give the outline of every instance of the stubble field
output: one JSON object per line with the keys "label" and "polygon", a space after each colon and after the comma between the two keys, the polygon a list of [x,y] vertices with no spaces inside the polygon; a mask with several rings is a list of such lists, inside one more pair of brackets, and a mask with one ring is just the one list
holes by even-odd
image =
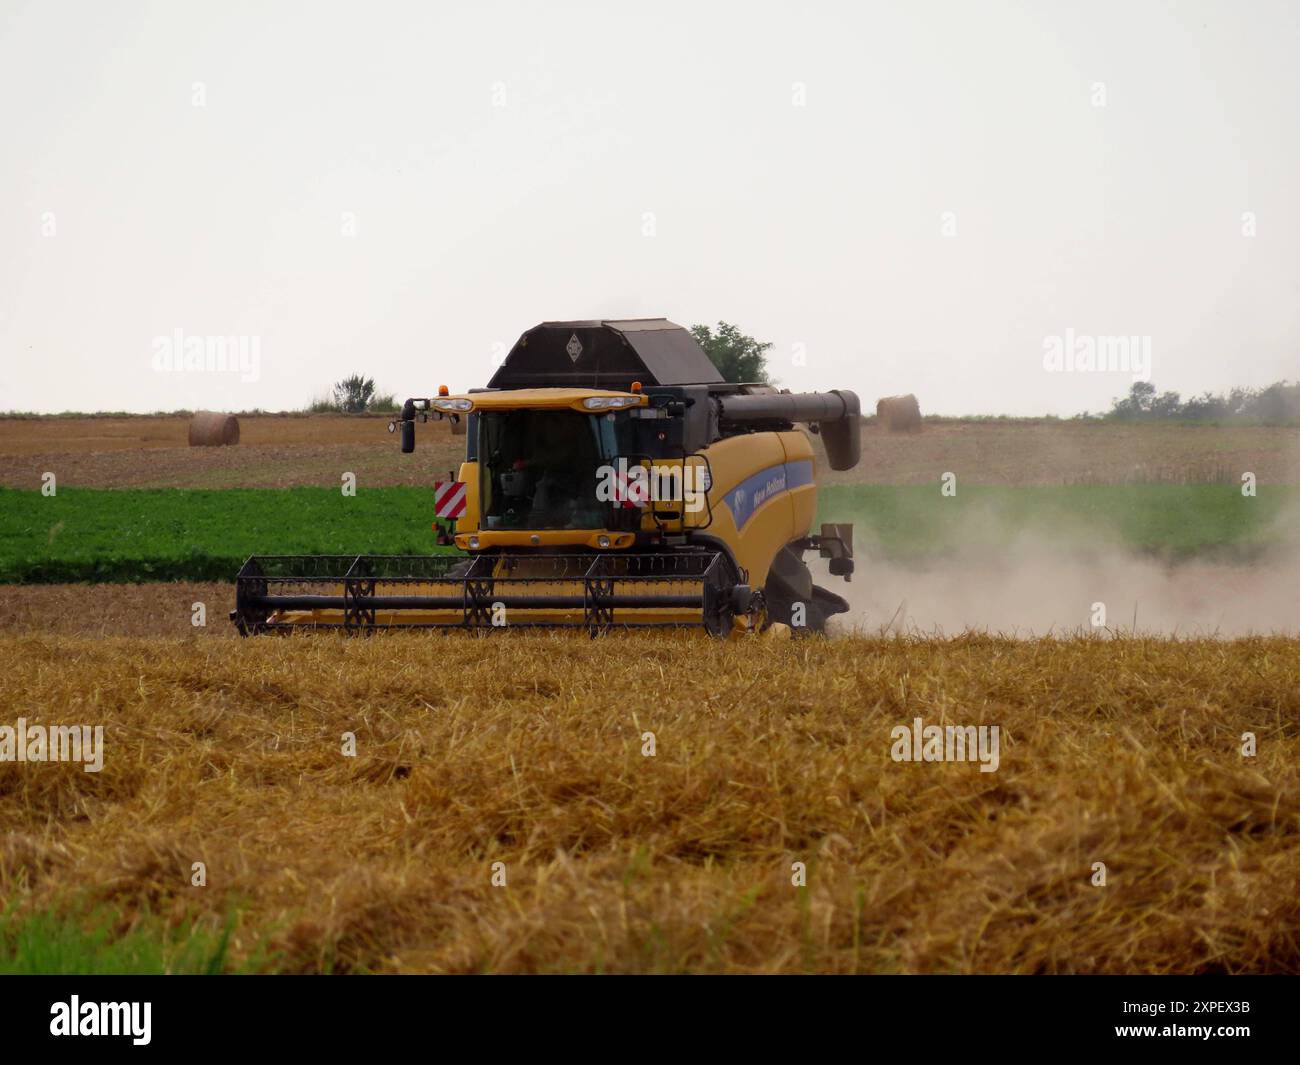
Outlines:
{"label": "stubble field", "polygon": [[[105,722],[104,770],[93,775],[74,765],[0,765],[0,892],[18,916],[33,914],[109,914],[114,936],[141,926],[162,930],[164,959],[184,957],[189,939],[228,930],[221,968],[310,972],[1300,972],[1300,646],[1293,640],[869,640],[722,643],[684,636],[441,638],[227,640],[0,636],[0,704],[35,723]],[[924,723],[1000,726],[1000,765],[894,761],[892,728]],[[1242,757],[1244,732],[1257,736],[1258,754]],[[356,757],[344,755],[345,732],[356,735]],[[206,885],[194,886],[194,862],[204,863]]]}

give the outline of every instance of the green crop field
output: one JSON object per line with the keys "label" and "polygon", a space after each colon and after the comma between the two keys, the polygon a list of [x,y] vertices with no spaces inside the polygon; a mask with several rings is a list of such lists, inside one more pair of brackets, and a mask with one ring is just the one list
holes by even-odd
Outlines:
{"label": "green crop field", "polygon": [[882,486],[829,486],[820,490],[819,520],[855,523],[859,547],[872,543],[887,557],[904,558],[943,554],[962,548],[1007,550],[1026,538],[1050,542],[1063,548],[1114,547],[1176,559],[1208,554],[1249,556],[1293,535],[1285,519],[1300,510],[1300,489],[1292,486],[1261,486],[1256,497],[1243,497],[1237,485],[1194,484],[1009,486],[980,485],[959,487],[954,496],[943,496],[938,485]]}
{"label": "green crop field", "polygon": [[395,487],[359,491],[355,497],[344,497],[339,490],[322,488],[201,490],[128,490],[62,489],[52,498],[37,492],[0,489],[0,582],[229,580],[249,554],[433,553],[438,550],[432,529],[433,495],[431,489]]}
{"label": "green crop field", "polygon": [[[301,487],[289,489],[169,490],[63,489],[48,499],[38,492],[0,489],[0,581],[36,583],[79,581],[229,580],[249,554],[341,553],[419,554],[436,552],[431,489],[399,487],[360,490],[355,497],[344,497],[338,489]],[[1115,546],[1174,557],[1211,553],[1251,554],[1287,536],[1284,515],[1296,512],[1300,488],[1265,487],[1256,498],[1244,498],[1233,485],[1178,485],[966,486],[954,497],[943,497],[937,486],[831,486],[821,490],[820,520],[855,522],[859,546],[874,545],[888,557],[904,558],[946,553],[965,547],[1004,549],[1023,536],[1045,537],[1063,546]]]}

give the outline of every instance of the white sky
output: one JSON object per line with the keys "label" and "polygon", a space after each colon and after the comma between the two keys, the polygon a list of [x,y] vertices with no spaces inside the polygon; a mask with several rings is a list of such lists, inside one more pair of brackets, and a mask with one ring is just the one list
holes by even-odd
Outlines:
{"label": "white sky", "polygon": [[[485,384],[495,349],[543,319],[664,315],[684,325],[723,318],[773,343],[772,372],[793,390],[849,386],[865,398],[914,390],[926,412],[1037,414],[1101,409],[1130,386],[1130,374],[1045,373],[1043,338],[1061,334],[1150,336],[1155,385],[1188,393],[1300,377],[1300,4],[1270,2],[619,4],[17,2],[0,0],[0,409],[297,408],[347,372],[363,371],[400,397]],[[155,372],[155,336],[257,336],[261,371],[254,383],[229,374]],[[1245,211],[1255,212],[1257,236],[1241,235]],[[956,236],[942,235],[943,212],[955,213]],[[344,213],[355,216],[356,236],[342,235]],[[193,106],[194,83],[202,82],[207,106]]]}

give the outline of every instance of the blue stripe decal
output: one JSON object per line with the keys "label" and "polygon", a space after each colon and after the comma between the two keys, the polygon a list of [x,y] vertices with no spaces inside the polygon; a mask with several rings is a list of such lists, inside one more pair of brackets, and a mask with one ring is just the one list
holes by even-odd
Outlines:
{"label": "blue stripe decal", "polygon": [[724,497],[739,531],[762,505],[780,493],[813,483],[813,464],[809,459],[775,465],[751,476],[730,490]]}

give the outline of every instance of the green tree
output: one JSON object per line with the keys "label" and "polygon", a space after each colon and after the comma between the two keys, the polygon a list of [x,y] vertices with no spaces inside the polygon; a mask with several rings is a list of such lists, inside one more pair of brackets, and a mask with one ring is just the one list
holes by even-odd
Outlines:
{"label": "green tree", "polygon": [[333,385],[334,398],[340,410],[346,413],[362,413],[368,408],[375,391],[374,379],[355,374]]}
{"label": "green tree", "polygon": [[771,383],[766,366],[765,354],[773,345],[769,342],[760,342],[740,332],[738,327],[720,320],[715,331],[706,325],[695,325],[689,330],[726,381],[733,383]]}
{"label": "green tree", "polygon": [[1109,417],[1123,419],[1140,417],[1150,412],[1152,403],[1155,396],[1155,387],[1152,383],[1143,381],[1136,381],[1131,386],[1128,397],[1114,400]]}

